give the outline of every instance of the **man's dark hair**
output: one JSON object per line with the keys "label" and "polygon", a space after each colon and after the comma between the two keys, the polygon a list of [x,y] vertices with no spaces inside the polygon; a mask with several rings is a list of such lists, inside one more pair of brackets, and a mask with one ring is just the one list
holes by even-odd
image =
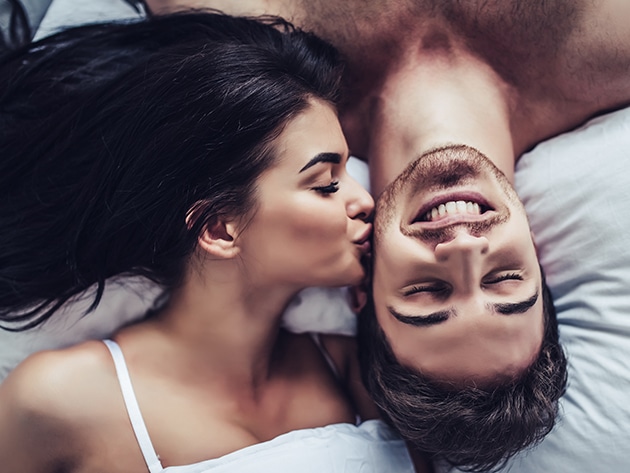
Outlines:
{"label": "man's dark hair", "polygon": [[418,450],[437,460],[444,460],[453,465],[469,471],[483,471],[495,469],[517,452],[540,441],[554,426],[558,408],[558,401],[566,387],[566,357],[559,342],[555,308],[543,274],[542,285],[544,320],[544,333],[541,349],[535,361],[516,379],[504,380],[487,388],[471,386],[453,387],[400,364],[377,321],[372,296],[368,295],[368,301],[359,317],[359,351],[363,382],[384,418],[400,435]]}
{"label": "man's dark hair", "polygon": [[248,217],[256,208],[256,179],[274,163],[275,153],[272,143],[290,120],[308,108],[314,99],[336,104],[342,68],[338,53],[331,45],[278,19],[255,20],[200,12],[154,17],[138,22],[89,25],[70,29],[4,55],[0,60],[0,241],[0,322],[8,329],[18,330],[33,327],[50,317],[65,302],[96,284],[94,306],[99,302],[107,278],[118,275],[142,275],[168,288],[176,287],[204,229],[221,216]]}

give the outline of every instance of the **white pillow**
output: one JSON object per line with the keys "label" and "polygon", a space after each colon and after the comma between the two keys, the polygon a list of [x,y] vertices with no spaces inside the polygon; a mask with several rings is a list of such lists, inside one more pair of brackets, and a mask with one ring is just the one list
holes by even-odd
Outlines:
{"label": "white pillow", "polygon": [[539,445],[516,456],[500,471],[524,473],[563,472],[597,472],[618,473],[630,471],[630,123],[630,107],[595,119],[579,129],[547,141],[522,157],[517,167],[516,186],[528,212],[540,255],[556,305],[562,343],[568,355],[569,365],[568,390],[560,402],[561,412],[557,426]]}
{"label": "white pillow", "polygon": [[34,37],[34,41],[40,39],[66,27],[75,26],[87,23],[100,22],[140,18],[144,17],[144,11],[141,6],[138,11],[131,5],[123,0],[53,0],[44,17]]}
{"label": "white pillow", "polygon": [[76,301],[68,304],[40,327],[24,332],[11,332],[0,329],[0,382],[4,379],[10,370],[30,354],[41,350],[65,347],[89,339],[105,339],[122,326],[141,318],[152,305],[157,296],[163,291],[156,285],[138,277],[107,281],[101,304],[92,312],[83,316],[92,301],[90,292]]}

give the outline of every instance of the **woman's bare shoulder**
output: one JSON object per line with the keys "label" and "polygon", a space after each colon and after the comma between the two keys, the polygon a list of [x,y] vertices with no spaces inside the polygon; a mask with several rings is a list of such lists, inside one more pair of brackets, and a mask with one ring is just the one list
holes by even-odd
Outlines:
{"label": "woman's bare shoulder", "polygon": [[103,392],[111,392],[110,367],[111,362],[106,347],[100,342],[87,342],[72,348],[39,352],[30,356],[13,370],[0,386],[0,464],[13,466],[8,471],[50,471],[77,460],[84,434],[87,430],[85,426],[97,411]]}
{"label": "woman's bare shoulder", "polygon": [[94,381],[103,378],[104,372],[113,371],[113,364],[104,343],[97,341],[88,341],[72,347],[58,350],[49,350],[38,352],[30,356],[15,368],[0,386],[3,397],[9,396],[12,401],[25,408],[44,411],[50,413],[61,408],[71,399],[94,388]]}

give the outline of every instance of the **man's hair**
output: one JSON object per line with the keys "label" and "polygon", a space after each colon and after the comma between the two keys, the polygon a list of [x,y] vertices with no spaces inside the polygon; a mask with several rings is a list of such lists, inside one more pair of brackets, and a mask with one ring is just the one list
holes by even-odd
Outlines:
{"label": "man's hair", "polygon": [[376,318],[374,303],[371,294],[359,318],[359,350],[363,382],[380,411],[383,418],[415,448],[434,459],[440,459],[469,471],[483,471],[497,468],[519,451],[540,441],[553,428],[558,409],[558,402],[566,387],[566,357],[559,342],[555,308],[543,274],[542,285],[544,320],[544,334],[541,348],[537,358],[518,378],[505,380],[486,388],[475,386],[453,387],[402,365],[397,360],[389,343]]}

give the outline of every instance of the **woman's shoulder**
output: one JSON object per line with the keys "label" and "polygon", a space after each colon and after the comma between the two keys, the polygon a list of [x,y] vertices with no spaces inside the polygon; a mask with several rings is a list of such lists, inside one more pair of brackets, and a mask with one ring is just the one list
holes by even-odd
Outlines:
{"label": "woman's shoulder", "polygon": [[[88,341],[72,347],[63,349],[40,351],[30,356],[15,368],[1,385],[2,398],[8,396],[14,403],[26,409],[45,412],[49,415],[69,403],[77,397],[97,388],[108,371],[113,372],[113,363],[105,345],[99,341]],[[74,410],[78,407],[73,403],[70,407]],[[110,364],[112,369],[107,370]]]}
{"label": "woman's shoulder", "polygon": [[[30,356],[13,370],[0,386],[0,463],[14,462],[19,471],[30,471],[29,465],[36,465],[41,460],[51,465],[77,461],[81,447],[87,439],[85,434],[89,432],[98,416],[98,407],[103,398],[113,391],[107,367],[107,349],[101,342],[91,341],[71,348],[38,352]],[[55,469],[47,465],[45,471]]]}

